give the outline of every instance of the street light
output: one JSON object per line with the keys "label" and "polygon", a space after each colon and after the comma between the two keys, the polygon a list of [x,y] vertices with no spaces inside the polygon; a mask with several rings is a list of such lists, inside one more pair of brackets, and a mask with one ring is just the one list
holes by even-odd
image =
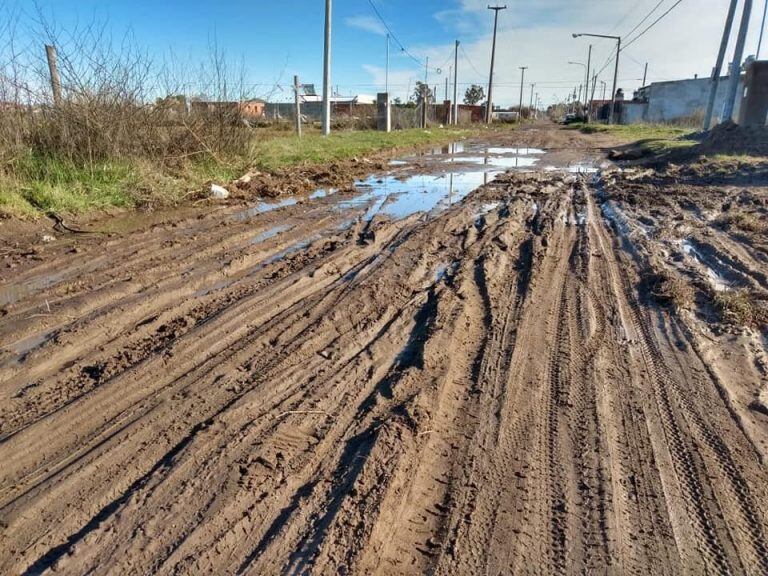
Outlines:
{"label": "street light", "polygon": [[619,57],[621,49],[621,36],[581,33],[572,34],[573,38],[584,37],[582,36],[610,39],[617,41],[613,86],[613,88],[609,118],[609,124],[613,124],[617,86],[617,82],[619,62]]}

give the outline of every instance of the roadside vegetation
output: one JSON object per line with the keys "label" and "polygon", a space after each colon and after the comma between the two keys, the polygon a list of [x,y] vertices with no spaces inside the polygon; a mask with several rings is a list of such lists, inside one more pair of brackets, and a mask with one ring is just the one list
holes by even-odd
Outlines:
{"label": "roadside vegetation", "polygon": [[[113,44],[103,24],[91,23],[67,32],[58,29],[39,14],[29,23],[17,12],[0,19],[0,217],[35,217],[47,212],[78,213],[174,205],[197,196],[207,182],[225,184],[252,169],[269,171],[301,164],[325,163],[391,150],[438,144],[476,133],[472,130],[433,127],[428,130],[408,129],[387,134],[369,130],[355,131],[371,122],[355,122],[355,118],[343,118],[342,129],[323,139],[316,126],[308,125],[301,141],[294,135],[290,118],[271,122],[245,120],[239,104],[272,95],[250,93],[242,68],[232,65],[215,43],[210,47],[208,59],[195,67],[172,59],[157,63],[127,38]],[[43,44],[57,47],[61,94],[54,96]],[[33,31],[17,37],[27,24]]]}
{"label": "roadside vegetation", "polygon": [[622,125],[588,124],[579,123],[570,125],[569,128],[579,130],[584,134],[608,133],[620,140],[624,141],[628,144],[634,144],[644,153],[657,155],[672,150],[691,147],[698,143],[694,140],[685,137],[695,132],[693,128],[662,124],[638,124]]}

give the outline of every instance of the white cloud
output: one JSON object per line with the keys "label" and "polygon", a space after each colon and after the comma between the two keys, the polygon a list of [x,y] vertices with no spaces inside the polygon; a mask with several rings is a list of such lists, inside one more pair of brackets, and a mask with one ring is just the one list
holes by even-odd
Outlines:
{"label": "white cloud", "polygon": [[[600,69],[613,52],[615,45],[612,41],[586,38],[572,39],[572,32],[588,32],[626,35],[657,3],[652,0],[602,0],[576,3],[569,0],[541,0],[527,3],[508,3],[509,9],[500,12],[495,76],[494,99],[496,104],[513,105],[519,101],[520,65],[529,66],[525,80],[524,101],[528,101],[532,81],[546,104],[564,97],[583,81],[584,68],[567,64],[569,60],[586,62],[588,45],[593,42],[593,70]],[[686,0],[621,54],[618,86],[629,96],[640,86],[645,62],[649,63],[648,82],[709,75],[715,60],[729,0]],[[448,31],[465,38],[474,30],[474,36],[461,42],[469,61],[461,53],[459,61],[459,83],[477,82],[487,86],[491,46],[493,15],[487,8],[488,0],[461,0],[456,8],[439,11],[433,17]],[[762,10],[754,8],[745,56],[755,52]],[[452,44],[422,48],[421,53],[434,54],[436,59],[444,59],[452,50]],[[625,41],[636,35],[673,4],[669,0]],[[600,79],[612,84],[613,64],[602,70]],[[737,26],[741,15],[740,4],[728,57],[732,57]]]}
{"label": "white cloud", "polygon": [[355,16],[353,17],[347,17],[345,20],[346,25],[358,29],[382,36],[385,36],[387,32],[383,24],[375,18],[370,16]]}

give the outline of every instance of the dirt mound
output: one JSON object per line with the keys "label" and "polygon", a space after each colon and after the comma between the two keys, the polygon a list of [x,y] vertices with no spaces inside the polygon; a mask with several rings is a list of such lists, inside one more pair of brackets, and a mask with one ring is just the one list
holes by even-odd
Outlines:
{"label": "dirt mound", "polygon": [[699,145],[699,151],[707,153],[734,154],[744,154],[756,156],[768,156],[768,127],[762,126],[740,126],[732,122],[726,122],[717,126],[710,131],[709,136]]}

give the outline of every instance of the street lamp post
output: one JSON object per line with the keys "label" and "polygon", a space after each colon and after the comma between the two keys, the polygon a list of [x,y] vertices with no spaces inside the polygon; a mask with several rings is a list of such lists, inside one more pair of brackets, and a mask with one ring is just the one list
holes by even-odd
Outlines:
{"label": "street lamp post", "polygon": [[613,124],[614,120],[615,103],[616,99],[619,60],[621,49],[621,37],[619,36],[583,33],[572,33],[573,38],[577,38],[585,36],[590,37],[603,38],[615,40],[617,41],[613,86],[610,114],[609,115],[609,124]]}

